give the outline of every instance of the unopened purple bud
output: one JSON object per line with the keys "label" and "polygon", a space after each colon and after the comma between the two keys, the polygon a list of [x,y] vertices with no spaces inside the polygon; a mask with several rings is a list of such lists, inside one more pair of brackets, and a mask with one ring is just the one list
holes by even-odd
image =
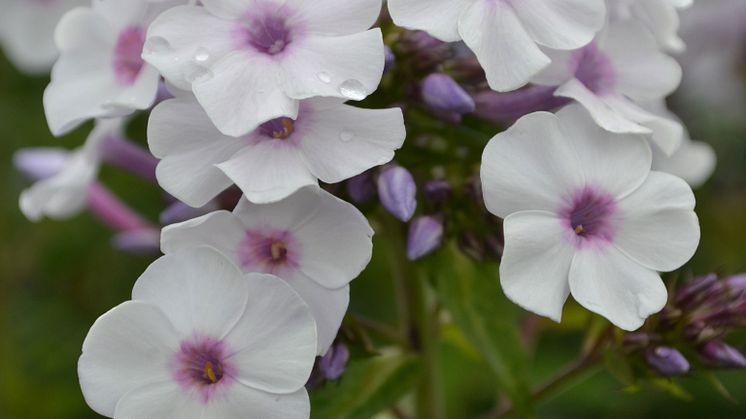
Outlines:
{"label": "unopened purple bud", "polygon": [[676,294],[676,305],[683,307],[690,307],[700,300],[700,296],[717,281],[717,274],[709,274],[709,275],[698,277],[693,279],[680,288]]}
{"label": "unopened purple bud", "polygon": [[649,349],[645,353],[645,357],[647,364],[661,376],[676,376],[686,374],[690,369],[690,364],[682,354],[677,350],[673,348],[664,346]]}
{"label": "unopened purple bud", "polygon": [[162,225],[166,225],[186,221],[209,213],[216,210],[220,209],[218,205],[215,201],[211,201],[202,207],[198,208],[194,208],[179,201],[176,201],[168,206],[160,215],[159,220]]}
{"label": "unopened purple bud", "polygon": [[423,195],[425,199],[433,203],[441,203],[445,201],[449,198],[452,188],[448,182],[444,180],[432,180],[427,182],[423,186]]}
{"label": "unopened purple bud", "polygon": [[38,180],[45,179],[54,175],[62,170],[69,157],[69,152],[61,148],[29,148],[19,150],[14,154],[13,159],[14,166],[25,176],[32,180]]}
{"label": "unopened purple bud", "polygon": [[416,260],[436,250],[442,243],[444,228],[442,220],[438,217],[434,216],[422,216],[415,219],[411,224],[409,230],[407,248],[407,255],[410,260]]}
{"label": "unopened purple bud", "polygon": [[435,73],[426,77],[423,81],[421,87],[421,92],[423,101],[431,110],[441,113],[461,115],[475,111],[475,103],[472,97],[455,81],[449,75]]}
{"label": "unopened purple bud", "polygon": [[404,222],[409,221],[413,216],[417,206],[416,195],[416,185],[412,174],[406,169],[400,166],[392,166],[387,168],[379,175],[378,182],[378,192],[382,205],[396,218]]}
{"label": "unopened purple bud", "polygon": [[633,349],[639,349],[646,348],[654,340],[655,336],[648,333],[640,332],[636,333],[630,333],[625,336],[623,340],[623,344],[626,348]]}
{"label": "unopened purple bud", "polygon": [[699,350],[699,351],[703,358],[708,362],[715,365],[726,368],[746,368],[746,358],[743,354],[733,347],[719,340],[715,340],[705,343]]}
{"label": "unopened purple bud", "polygon": [[325,379],[333,381],[339,379],[343,374],[346,368],[350,355],[347,346],[341,343],[339,343],[332,346],[323,357],[319,360],[319,370]]}
{"label": "unopened purple bud", "polygon": [[149,228],[144,229],[125,231],[114,236],[112,240],[112,246],[123,252],[138,255],[151,255],[158,254],[160,247],[160,230]]}
{"label": "unopened purple bud", "polygon": [[384,48],[385,65],[384,69],[384,73],[388,72],[393,68],[396,63],[396,57],[390,47],[386,46]]}
{"label": "unopened purple bud", "polygon": [[736,294],[738,294],[746,292],[746,274],[735,275],[730,277],[725,280],[730,290]]}
{"label": "unopened purple bud", "polygon": [[346,189],[350,198],[353,202],[361,204],[371,201],[376,196],[376,186],[374,180],[369,172],[365,172],[346,181]]}

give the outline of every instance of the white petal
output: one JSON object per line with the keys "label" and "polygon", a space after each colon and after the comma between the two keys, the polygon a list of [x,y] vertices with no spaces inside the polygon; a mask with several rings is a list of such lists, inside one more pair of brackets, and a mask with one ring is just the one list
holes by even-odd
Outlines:
{"label": "white petal", "polygon": [[200,1],[209,12],[219,17],[227,19],[238,18],[252,8],[255,4],[257,0],[202,0]]}
{"label": "white petal", "polygon": [[163,419],[168,418],[191,419],[201,419],[206,406],[200,403],[198,397],[188,397],[178,385],[172,380],[149,383],[141,387],[135,389],[124,395],[117,405],[113,417],[117,419]]}
{"label": "white petal", "polygon": [[231,260],[236,266],[240,266],[237,251],[238,245],[244,237],[245,226],[231,212],[220,210],[190,220],[164,227],[161,236],[161,250],[166,254],[177,252],[184,249],[196,247],[203,245],[209,246],[219,251],[222,255]]}
{"label": "white petal", "polygon": [[252,131],[262,123],[283,116],[293,118],[297,116],[298,105],[297,101],[290,99],[283,90],[284,76],[274,60],[264,55],[247,51],[236,51],[225,56],[212,65],[209,71],[193,81],[192,86],[195,96],[217,128],[226,135],[237,137],[244,135]]}
{"label": "white petal", "polygon": [[682,4],[674,5],[674,3],[681,0],[659,0],[655,1],[635,1],[632,7],[635,12],[635,17],[643,22],[647,28],[649,28],[655,36],[658,43],[670,52],[683,52],[685,49],[685,45],[682,39],[678,37],[678,32],[680,24],[676,7],[686,7]]}
{"label": "white petal", "polygon": [[361,100],[377,89],[381,79],[385,63],[383,43],[381,30],[377,28],[368,31],[350,35],[335,37],[310,36],[292,43],[288,48],[287,54],[280,64],[286,74],[287,79],[286,94],[295,99],[303,99],[316,96],[337,97],[346,99]]}
{"label": "white petal", "polygon": [[304,122],[303,137],[299,142],[313,175],[325,182],[335,183],[355,176],[369,169],[389,162],[394,156],[394,151],[402,146],[406,135],[403,117],[401,109],[365,109],[353,107],[339,103],[332,107],[318,106],[328,100],[313,99],[302,105],[310,108]]}
{"label": "white petal", "polygon": [[461,39],[458,29],[459,16],[476,0],[387,0],[389,12],[395,24],[409,29],[426,31],[431,35],[445,42],[453,42]]}
{"label": "white petal", "polygon": [[573,243],[566,238],[567,231],[553,214],[539,211],[522,211],[510,215],[504,220],[505,247],[500,268],[500,279],[503,290],[509,299],[525,309],[560,322],[562,315],[562,308],[570,292],[568,281],[570,266],[574,252]]}
{"label": "white petal", "polygon": [[304,29],[310,33],[330,35],[343,35],[366,31],[375,23],[381,12],[382,0],[348,0],[341,2],[337,0],[316,0],[312,2],[305,0],[287,0],[287,9],[300,13]]}
{"label": "white petal", "polygon": [[296,292],[282,280],[272,275],[256,274],[246,274],[243,279],[249,289],[249,297],[245,312],[241,318],[226,338],[227,346],[235,351],[228,359],[238,372],[236,380],[255,389],[273,393],[288,394],[301,389],[309,377],[314,361],[317,348],[316,326],[308,306],[303,302]]}
{"label": "white petal", "polygon": [[613,108],[617,113],[625,118],[649,129],[652,133],[649,139],[669,156],[681,146],[685,136],[683,124],[678,120],[665,116],[660,116],[639,106],[623,97],[610,97],[605,100],[606,104]]}
{"label": "white petal", "polygon": [[113,417],[116,404],[127,392],[153,381],[167,381],[171,379],[167,366],[169,358],[178,348],[178,337],[174,328],[162,311],[147,302],[130,301],[119,305],[100,317],[91,328],[83,344],[83,351],[78,364],[78,373],[84,397],[91,408],[104,416]]}
{"label": "white petal", "polygon": [[543,69],[543,70],[531,79],[531,83],[547,86],[559,86],[574,78],[574,74],[576,65],[573,61],[574,51],[551,50],[546,48],[541,50],[551,59],[551,64]]}
{"label": "white petal", "polygon": [[308,306],[314,318],[316,324],[318,340],[317,345],[317,355],[322,355],[326,353],[336,337],[347,310],[349,303],[349,286],[345,286],[337,289],[329,289],[308,278],[297,276],[286,281],[301,297]]}
{"label": "white petal", "polygon": [[560,121],[555,115],[544,112],[537,112],[523,117],[506,131],[495,136],[486,146],[482,159],[481,176],[485,202],[490,212],[503,218],[512,213],[523,210],[537,210],[556,211],[562,203],[562,197],[570,195],[579,187],[583,185],[583,175],[578,167],[579,163],[568,138],[564,137]]}
{"label": "white petal", "polygon": [[149,3],[147,0],[131,0],[125,2],[113,0],[100,0],[92,2],[92,10],[97,14],[103,17],[115,32],[119,32],[123,28],[136,23],[140,23],[144,21],[148,11]]}
{"label": "white petal", "polygon": [[618,327],[630,331],[635,330],[642,326],[647,317],[658,312],[665,306],[667,299],[667,291],[662,281],[656,272],[643,267],[623,254],[613,246],[595,247],[590,246],[575,254],[570,270],[570,287],[573,297],[586,308],[605,317]]}
{"label": "white petal", "polygon": [[605,131],[592,122],[584,110],[576,105],[571,105],[560,110],[557,114],[561,122],[563,131],[566,138],[570,139],[579,163],[579,169],[583,173],[586,184],[602,188],[605,192],[620,198],[626,196],[636,190],[645,180],[649,173],[652,162],[652,152],[647,141],[643,136],[633,135],[612,134]]}
{"label": "white petal", "polygon": [[293,393],[280,395],[263,392],[246,386],[238,385],[231,389],[230,393],[224,397],[214,400],[206,407],[204,418],[228,419],[241,418],[282,419],[308,419],[310,415],[310,403],[307,391],[303,388]]}
{"label": "white petal", "polygon": [[317,185],[317,180],[309,171],[301,150],[295,145],[273,140],[266,140],[242,149],[226,162],[217,165],[243,192],[250,201],[258,203],[269,203],[281,200],[304,186]]}
{"label": "white petal", "polygon": [[169,10],[160,15],[149,27],[145,47],[143,53],[143,58],[158,69],[164,77],[180,89],[191,90],[191,82],[195,76],[227,54],[233,49],[231,32],[234,26],[234,22],[217,18],[206,11],[204,7],[188,6],[180,6]]}
{"label": "white petal", "polygon": [[549,58],[542,52],[527,32],[509,4],[502,2],[494,2],[481,0],[473,3],[461,17],[459,23],[459,31],[465,42],[474,52],[485,71],[488,83],[492,89],[503,92],[514,90],[526,84],[534,76],[544,69],[550,62]]}
{"label": "white petal", "polygon": [[686,141],[681,146],[674,154],[669,157],[655,147],[654,152],[653,169],[673,174],[680,177],[689,183],[692,188],[697,188],[704,184],[710,177],[715,170],[717,159],[714,149],[707,143],[696,141]]}
{"label": "white petal", "polygon": [[247,284],[242,279],[240,270],[228,259],[209,247],[200,247],[180,251],[163,256],[150,265],[137,281],[133,289],[133,300],[149,302],[162,310],[182,335],[190,336],[196,331],[218,339],[222,338],[236,323],[242,314],[248,298]]}
{"label": "white petal", "polygon": [[589,43],[605,23],[605,5],[603,1],[597,0],[592,1],[584,0],[521,0],[510,3],[527,31],[535,41],[544,46],[555,49],[568,50],[579,48]]}
{"label": "white petal", "polygon": [[622,218],[617,235],[614,239],[615,245],[630,257],[644,266],[657,271],[671,271],[680,267],[692,257],[698,246],[700,238],[699,220],[694,212],[695,200],[692,190],[683,180],[672,175],[660,172],[652,172],[640,188],[619,203],[620,216]]}

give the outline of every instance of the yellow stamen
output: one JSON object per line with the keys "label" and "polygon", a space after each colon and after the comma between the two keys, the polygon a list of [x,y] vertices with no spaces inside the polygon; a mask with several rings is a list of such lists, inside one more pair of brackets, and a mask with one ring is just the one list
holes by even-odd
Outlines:
{"label": "yellow stamen", "polygon": [[278,241],[271,244],[271,256],[273,260],[277,260],[281,259],[285,256],[286,252],[286,248],[284,243],[280,241]]}
{"label": "yellow stamen", "polygon": [[577,225],[579,226],[575,227],[574,232],[578,235],[582,234],[584,231],[584,227],[581,225]]}
{"label": "yellow stamen", "polygon": [[292,135],[294,131],[294,123],[290,118],[285,118],[281,120],[282,130],[273,132],[273,138],[282,140],[286,139]]}
{"label": "yellow stamen", "polygon": [[212,383],[216,383],[217,381],[217,376],[216,376],[212,362],[209,361],[205,363],[204,369],[204,373],[205,377],[211,381]]}

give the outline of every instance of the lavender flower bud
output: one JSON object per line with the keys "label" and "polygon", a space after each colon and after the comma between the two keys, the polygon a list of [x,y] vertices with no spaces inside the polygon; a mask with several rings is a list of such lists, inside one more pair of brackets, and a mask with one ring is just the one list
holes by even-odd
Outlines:
{"label": "lavender flower bud", "polygon": [[434,216],[422,216],[417,218],[411,223],[408,236],[407,251],[407,255],[410,260],[416,260],[434,251],[441,245],[443,236],[444,228],[442,220],[438,217]]}
{"label": "lavender flower bud", "polygon": [[378,192],[381,202],[386,209],[399,220],[406,222],[411,219],[417,207],[416,194],[416,185],[412,174],[406,169],[400,166],[392,166],[387,168],[379,175],[378,182]]}
{"label": "lavender flower bud", "polygon": [[113,247],[123,252],[138,255],[151,255],[158,254],[160,249],[160,231],[150,228],[145,229],[125,231],[118,234],[113,237],[112,242]]}
{"label": "lavender flower bud", "polygon": [[663,346],[649,349],[645,353],[645,358],[648,365],[660,375],[666,377],[686,374],[690,368],[690,364],[682,354],[674,348]]}
{"label": "lavender flower bud", "polygon": [[52,176],[59,172],[63,168],[69,157],[69,152],[61,148],[30,148],[18,150],[13,157],[13,162],[16,169],[31,180],[41,180]]}
{"label": "lavender flower bud", "polygon": [[441,203],[445,201],[449,198],[451,192],[451,188],[450,184],[446,181],[442,180],[433,180],[425,183],[423,187],[423,194],[425,199],[433,203]]}
{"label": "lavender flower bud", "polygon": [[677,305],[683,307],[690,307],[699,301],[702,293],[713,285],[717,280],[717,274],[710,274],[708,275],[695,278],[687,283],[678,290],[675,299]]}
{"label": "lavender flower bud", "polygon": [[743,354],[733,347],[719,340],[714,340],[706,343],[700,347],[699,351],[702,357],[708,362],[714,365],[726,368],[746,368],[746,358]]}
{"label": "lavender flower bud", "polygon": [[389,46],[385,46],[384,49],[385,64],[384,69],[384,73],[388,72],[393,68],[396,63],[396,57],[395,55]]}
{"label": "lavender flower bud", "polygon": [[319,361],[319,370],[324,378],[333,381],[339,379],[343,374],[346,368],[350,355],[347,346],[341,343],[339,343],[332,346],[324,356]]}
{"label": "lavender flower bud", "polygon": [[439,74],[435,73],[428,76],[423,80],[421,87],[421,91],[423,102],[432,110],[439,113],[460,115],[473,112],[475,109],[475,103],[471,96],[455,81],[450,77],[444,74]]}
{"label": "lavender flower bud", "polygon": [[194,208],[179,201],[176,201],[167,207],[160,215],[159,220],[162,225],[167,225],[184,221],[201,216],[216,210],[220,209],[215,201],[211,201],[202,207],[198,208]]}
{"label": "lavender flower bud", "polygon": [[736,295],[740,295],[746,292],[746,274],[738,274],[740,275],[735,275],[728,278],[725,281],[728,286],[732,292]]}
{"label": "lavender flower bud", "polygon": [[353,202],[361,204],[368,202],[373,199],[376,193],[376,186],[369,172],[365,172],[346,181],[346,189],[349,196]]}

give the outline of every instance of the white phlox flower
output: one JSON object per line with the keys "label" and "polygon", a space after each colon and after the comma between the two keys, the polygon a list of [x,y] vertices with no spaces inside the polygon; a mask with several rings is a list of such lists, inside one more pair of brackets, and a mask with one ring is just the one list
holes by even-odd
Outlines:
{"label": "white phlox flower", "polygon": [[551,52],[553,63],[532,81],[537,84],[559,86],[554,95],[572,99],[581,104],[601,127],[613,133],[635,133],[652,135],[653,140],[667,155],[673,153],[680,145],[683,132],[681,124],[676,121],[659,116],[642,108],[640,104],[663,99],[677,88],[681,80],[681,68],[675,60],[660,51],[654,38],[638,21],[630,20],[611,23],[594,42],[583,48],[573,52],[555,51]]}
{"label": "white phlox flower", "polygon": [[490,88],[499,91],[509,91],[517,89],[528,83],[530,79],[551,63],[550,57],[539,46],[560,50],[573,50],[588,44],[605,23],[606,13],[604,0],[389,0],[388,5],[391,16],[396,24],[410,29],[424,30],[433,36],[447,42],[463,40],[476,55],[485,71]]}
{"label": "white phlox flower", "polygon": [[155,99],[160,77],[157,70],[143,61],[141,56],[148,24],[163,10],[185,2],[176,0],[152,2],[145,0],[95,0],[91,7],[76,8],[64,15],[56,29],[55,40],[61,54],[52,71],[51,81],[44,94],[44,106],[48,124],[53,135],[63,135],[90,118],[123,116],[151,106]]}
{"label": "white phlox flower", "polygon": [[47,73],[58,56],[58,51],[54,41],[54,32],[60,18],[68,11],[76,7],[90,4],[90,0],[0,0],[0,44],[11,62],[22,71],[33,74]]}
{"label": "white phlox flower", "polygon": [[162,159],[157,170],[157,177],[162,187],[180,200],[194,207],[200,207],[235,182],[251,202],[266,203],[281,200],[304,186],[317,185],[319,179],[328,183],[336,183],[362,173],[366,170],[390,161],[406,136],[401,109],[363,109],[345,105],[343,99],[329,98],[315,98],[302,101],[296,118],[280,117],[252,126],[253,131],[239,137],[226,136],[215,127],[206,113],[193,97],[187,96],[165,101],[153,109],[148,127],[148,140],[152,154]]}
{"label": "white phlox flower", "polygon": [[97,178],[102,156],[102,146],[109,137],[120,137],[123,133],[123,120],[119,118],[99,120],[83,146],[71,152],[60,150],[29,154],[18,154],[16,161],[21,171],[30,164],[29,158],[44,159],[40,164],[49,164],[45,169],[36,168],[45,172],[35,175],[40,180],[21,193],[19,201],[21,211],[30,221],[39,221],[45,217],[53,219],[64,219],[72,217],[82,211],[86,206],[90,186]]}
{"label": "white phlox flower", "polygon": [[152,264],[137,281],[132,292],[132,299],[112,309],[97,320],[88,333],[78,365],[80,383],[87,403],[100,415],[121,419],[199,419],[204,418],[237,419],[248,417],[274,419],[308,419],[310,407],[305,385],[313,365],[316,351],[316,338],[314,322],[308,307],[289,286],[274,276],[263,274],[244,274],[227,259],[211,248],[201,247],[164,256]]}
{"label": "white phlox flower", "polygon": [[500,269],[500,280],[506,295],[517,304],[533,312],[560,321],[565,299],[571,294],[582,306],[605,317],[623,330],[634,330],[640,327],[648,316],[661,310],[667,302],[667,291],[657,272],[677,269],[691,258],[698,245],[700,234],[697,216],[694,212],[695,200],[690,187],[681,179],[666,173],[651,171],[652,154],[646,139],[639,135],[613,134],[600,129],[578,105],[570,105],[555,115],[543,112],[527,115],[489,142],[484,152],[481,172],[485,202],[490,212],[504,219],[505,247]]}
{"label": "white phlox flower", "polygon": [[319,96],[361,100],[376,89],[382,76],[384,65],[384,48],[380,29],[369,29],[381,11],[381,0],[202,0],[203,6],[181,6],[165,12],[150,27],[143,57],[160,71],[167,80],[179,88],[192,91],[218,129],[226,135],[242,136],[262,122],[279,117],[296,118],[300,99]]}
{"label": "white phlox flower", "polygon": [[687,47],[678,34],[680,24],[679,11],[689,7],[693,4],[693,0],[607,0],[610,21],[633,19],[640,21],[646,28],[652,32],[661,47],[671,52],[682,52]]}
{"label": "white phlox flower", "polygon": [[373,231],[364,216],[353,206],[322,190],[308,186],[279,203],[256,205],[242,199],[233,212],[217,211],[195,219],[166,227],[162,233],[162,251],[167,254],[205,244],[217,249],[245,272],[258,272],[276,275],[288,283],[310,307],[318,329],[318,354],[323,355],[333,342],[349,304],[349,282],[360,274],[371,259]]}

